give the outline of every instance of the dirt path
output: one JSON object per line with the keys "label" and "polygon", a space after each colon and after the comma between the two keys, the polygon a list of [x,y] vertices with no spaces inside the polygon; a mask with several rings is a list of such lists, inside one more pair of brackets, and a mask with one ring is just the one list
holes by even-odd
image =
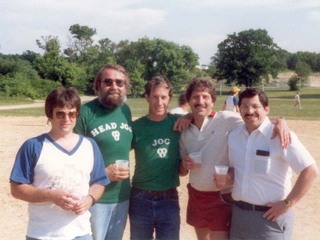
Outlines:
{"label": "dirt path", "polygon": [[[30,108],[39,107],[45,106],[44,105],[44,100],[36,100],[32,103],[28,104],[12,105],[4,106],[0,106],[0,110],[20,109]],[[82,102],[88,101],[96,97],[94,96],[82,96],[81,99]]]}

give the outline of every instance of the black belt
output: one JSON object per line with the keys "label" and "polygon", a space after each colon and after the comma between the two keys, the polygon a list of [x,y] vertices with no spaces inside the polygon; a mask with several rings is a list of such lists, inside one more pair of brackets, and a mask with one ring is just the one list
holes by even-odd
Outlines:
{"label": "black belt", "polygon": [[270,209],[270,207],[266,206],[259,205],[255,205],[242,201],[235,201],[234,204],[238,207],[244,210],[255,211],[266,211]]}
{"label": "black belt", "polygon": [[169,195],[177,192],[176,188],[172,188],[164,191],[157,191],[145,190],[137,188],[132,187],[133,190],[136,191],[140,191],[148,194],[149,195],[153,196],[154,197],[164,197],[169,196]]}

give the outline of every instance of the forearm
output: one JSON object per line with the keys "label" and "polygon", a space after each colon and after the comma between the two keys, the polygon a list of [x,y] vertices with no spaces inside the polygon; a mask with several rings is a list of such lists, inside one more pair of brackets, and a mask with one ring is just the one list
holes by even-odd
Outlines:
{"label": "forearm", "polygon": [[180,161],[179,168],[179,175],[182,176],[186,176],[189,172],[189,170],[185,168],[184,167],[182,161]]}
{"label": "forearm", "polygon": [[93,196],[96,201],[98,201],[102,196],[105,190],[105,186],[97,184],[93,184],[92,186],[91,184],[89,191],[89,195]]}
{"label": "forearm", "polygon": [[313,164],[302,171],[299,176],[294,186],[291,191],[287,197],[287,200],[293,205],[295,204],[306,194],[313,184],[319,173],[315,164]]}
{"label": "forearm", "polygon": [[45,189],[37,188],[29,184],[22,184],[13,182],[12,181],[10,185],[11,187],[11,192],[12,196],[18,199],[29,202],[34,203],[51,201],[51,191],[53,191],[49,189]]}

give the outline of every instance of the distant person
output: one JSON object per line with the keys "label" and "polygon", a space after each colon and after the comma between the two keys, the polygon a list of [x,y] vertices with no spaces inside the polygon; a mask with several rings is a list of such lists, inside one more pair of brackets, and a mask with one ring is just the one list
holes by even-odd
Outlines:
{"label": "distant person", "polygon": [[238,101],[238,96],[240,89],[238,87],[234,86],[234,88],[233,86],[230,92],[230,94],[226,99],[223,108],[223,110],[231,111],[235,112],[239,112]]}
{"label": "distant person", "polygon": [[170,113],[175,114],[180,114],[184,115],[189,113],[189,108],[190,108],[186,98],[185,93],[181,93],[179,97],[179,106],[170,110]]}
{"label": "distant person", "polygon": [[104,192],[105,187],[109,182],[105,172],[103,159],[97,144],[91,139],[72,133],[79,113],[81,101],[78,92],[73,88],[66,89],[61,87],[51,92],[45,100],[45,112],[51,125],[51,131],[25,141],[19,150],[10,176],[11,192],[14,197],[29,202],[28,212],[29,216],[26,240],[43,239],[71,239],[88,240],[92,239],[89,208],[94,205]]}
{"label": "distant person", "polygon": [[301,106],[301,99],[298,91],[295,96],[295,107],[299,107],[299,109],[303,108]]}
{"label": "distant person", "polygon": [[[268,116],[270,109],[268,103],[268,98],[264,92],[256,88],[248,88],[240,94],[239,98],[240,113],[243,119],[244,123],[229,133],[228,141],[229,157],[230,166],[234,168],[234,182],[232,196],[235,201],[232,212],[231,233],[230,240],[248,239],[271,240],[289,240],[292,238],[293,225],[293,215],[292,206],[296,205],[306,194],[314,182],[318,174],[317,166],[313,158],[294,133],[291,132],[291,141],[287,149],[281,148],[279,136],[270,140],[274,127]],[[292,170],[299,174],[299,175],[292,189],[291,184]]]}
{"label": "distant person", "polygon": [[107,239],[118,240],[122,239],[127,220],[129,205],[130,189],[129,168],[116,168],[115,160],[129,160],[129,153],[131,149],[132,135],[131,125],[132,125],[130,108],[125,102],[127,90],[130,86],[129,76],[125,68],[119,65],[110,65],[103,66],[96,75],[94,82],[94,90],[98,97],[81,106],[80,114],[75,129],[79,133],[92,138],[96,141],[102,153],[104,159],[105,169],[110,179],[111,183],[107,186],[107,190],[95,206],[90,209],[92,215],[91,221],[94,240],[103,240]]}

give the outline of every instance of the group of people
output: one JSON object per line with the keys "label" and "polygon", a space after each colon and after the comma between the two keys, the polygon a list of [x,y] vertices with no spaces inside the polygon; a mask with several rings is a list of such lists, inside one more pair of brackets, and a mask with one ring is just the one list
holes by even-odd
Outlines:
{"label": "group of people", "polygon": [[[262,90],[250,88],[240,93],[238,105],[240,114],[230,111],[217,112],[213,110],[216,98],[213,82],[204,78],[195,78],[188,84],[184,96],[191,110],[188,115],[168,113],[168,107],[173,95],[173,88],[169,80],[162,76],[153,77],[145,84],[145,98],[148,104],[148,114],[132,122],[131,111],[125,102],[130,83],[128,73],[121,65],[106,65],[97,73],[94,83],[97,98],[80,106],[80,98],[75,88],[59,88],[50,93],[45,102],[45,112],[52,126],[50,132],[28,140],[22,146],[17,155],[10,178],[12,195],[17,198],[29,202],[28,240],[43,239],[75,239],[79,240],[96,239],[122,239],[128,216],[130,221],[130,239],[180,239],[180,212],[178,191],[179,177],[189,175],[187,217],[187,223],[194,227],[198,239],[290,239],[292,232],[292,207],[304,196],[318,174],[315,161],[291,131],[289,144],[284,120],[280,118],[272,124],[267,116],[269,112],[268,99]],[[116,160],[129,160],[129,153],[132,148],[135,154],[135,167],[131,183],[128,167],[117,167]],[[216,178],[215,165],[230,166],[227,181],[222,184]],[[221,195],[223,191],[232,188],[233,204],[223,201]],[[292,189],[290,183],[291,169],[301,174]],[[200,159],[194,159],[192,153],[198,153]]]}

